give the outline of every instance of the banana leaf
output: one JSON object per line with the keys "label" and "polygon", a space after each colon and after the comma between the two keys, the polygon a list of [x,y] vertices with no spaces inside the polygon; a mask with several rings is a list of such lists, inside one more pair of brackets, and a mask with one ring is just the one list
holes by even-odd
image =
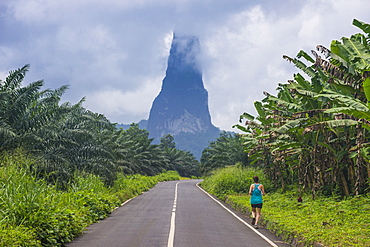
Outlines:
{"label": "banana leaf", "polygon": [[363,31],[368,34],[370,34],[370,24],[367,24],[356,19],[354,19],[352,23],[355,26],[359,28]]}

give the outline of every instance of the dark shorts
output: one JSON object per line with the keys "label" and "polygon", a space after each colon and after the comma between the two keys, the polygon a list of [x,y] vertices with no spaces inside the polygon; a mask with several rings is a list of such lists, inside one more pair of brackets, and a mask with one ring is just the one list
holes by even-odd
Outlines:
{"label": "dark shorts", "polygon": [[258,204],[251,204],[252,208],[262,208],[262,203]]}

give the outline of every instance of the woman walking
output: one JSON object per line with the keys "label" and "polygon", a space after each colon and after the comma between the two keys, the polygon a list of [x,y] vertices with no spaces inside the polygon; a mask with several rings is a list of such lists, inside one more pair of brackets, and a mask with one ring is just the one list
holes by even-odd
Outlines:
{"label": "woman walking", "polygon": [[252,222],[252,224],[257,230],[258,226],[258,222],[260,218],[260,215],[263,203],[262,196],[265,195],[264,187],[263,185],[259,183],[259,179],[257,175],[253,177],[254,183],[250,185],[249,194],[251,195],[250,204],[251,202],[252,212],[252,218],[253,216]]}

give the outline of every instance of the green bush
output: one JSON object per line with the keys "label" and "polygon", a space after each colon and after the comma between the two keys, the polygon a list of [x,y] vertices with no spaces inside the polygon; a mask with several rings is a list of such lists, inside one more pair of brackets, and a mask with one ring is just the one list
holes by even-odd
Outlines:
{"label": "green bush", "polygon": [[4,225],[0,227],[0,247],[11,247],[15,246],[20,247],[37,247],[41,246],[41,242],[37,239],[35,231],[25,227],[19,226]]}
{"label": "green bush", "polygon": [[37,237],[41,242],[43,246],[62,246],[66,243],[71,241],[80,234],[85,226],[83,219],[77,217],[73,211],[66,209],[53,208],[53,209],[46,206],[44,211],[40,210],[35,214],[31,216],[29,222],[26,224],[35,229]]}
{"label": "green bush", "polygon": [[259,176],[261,182],[265,187],[267,191],[271,188],[271,184],[262,171],[254,168],[244,168],[240,166],[230,166],[232,167],[223,168],[215,171],[213,175],[205,178],[201,185],[204,189],[222,199],[225,199],[226,195],[237,194],[248,193],[250,185],[253,183],[253,176]]}
{"label": "green bush", "polygon": [[133,197],[137,196],[143,192],[148,190],[154,186],[159,182],[163,181],[167,181],[180,180],[180,177],[177,171],[166,171],[154,176],[133,175],[117,174],[117,178],[114,183],[112,190],[116,195],[122,202]]}
{"label": "green bush", "polygon": [[176,171],[166,171],[162,172],[162,173],[155,176],[158,182],[167,181],[171,181],[180,180],[180,176],[178,172]]}
{"label": "green bush", "polygon": [[157,180],[153,177],[148,177],[141,175],[130,175],[118,174],[113,186],[113,190],[116,194],[117,196],[122,202],[126,200],[136,196],[140,194],[144,191],[146,191],[152,187],[157,183]]}
{"label": "green bush", "polygon": [[70,190],[68,190],[72,192],[85,191],[91,191],[99,193],[103,193],[105,194],[109,193],[109,189],[106,187],[102,178],[96,175],[83,172],[76,172],[74,176],[74,181],[70,186]]}
{"label": "green bush", "polygon": [[104,218],[110,214],[114,208],[120,205],[120,201],[115,195],[107,194],[97,193],[93,191],[78,191],[72,195],[74,199],[80,206],[85,208],[84,212],[86,213],[90,223],[95,222]]}

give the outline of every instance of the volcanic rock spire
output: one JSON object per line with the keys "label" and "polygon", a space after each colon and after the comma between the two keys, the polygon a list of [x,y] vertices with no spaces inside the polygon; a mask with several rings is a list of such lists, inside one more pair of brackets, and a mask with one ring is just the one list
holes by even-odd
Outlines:
{"label": "volcanic rock spire", "polygon": [[151,108],[147,128],[152,138],[158,139],[167,134],[171,134],[176,140],[176,136],[182,133],[195,134],[200,133],[204,133],[210,130],[214,132],[216,128],[212,125],[208,105],[208,93],[204,87],[199,59],[200,49],[200,44],[198,38],[191,36],[179,36],[174,34],[167,65],[166,75],[163,81],[161,91],[154,101]]}

